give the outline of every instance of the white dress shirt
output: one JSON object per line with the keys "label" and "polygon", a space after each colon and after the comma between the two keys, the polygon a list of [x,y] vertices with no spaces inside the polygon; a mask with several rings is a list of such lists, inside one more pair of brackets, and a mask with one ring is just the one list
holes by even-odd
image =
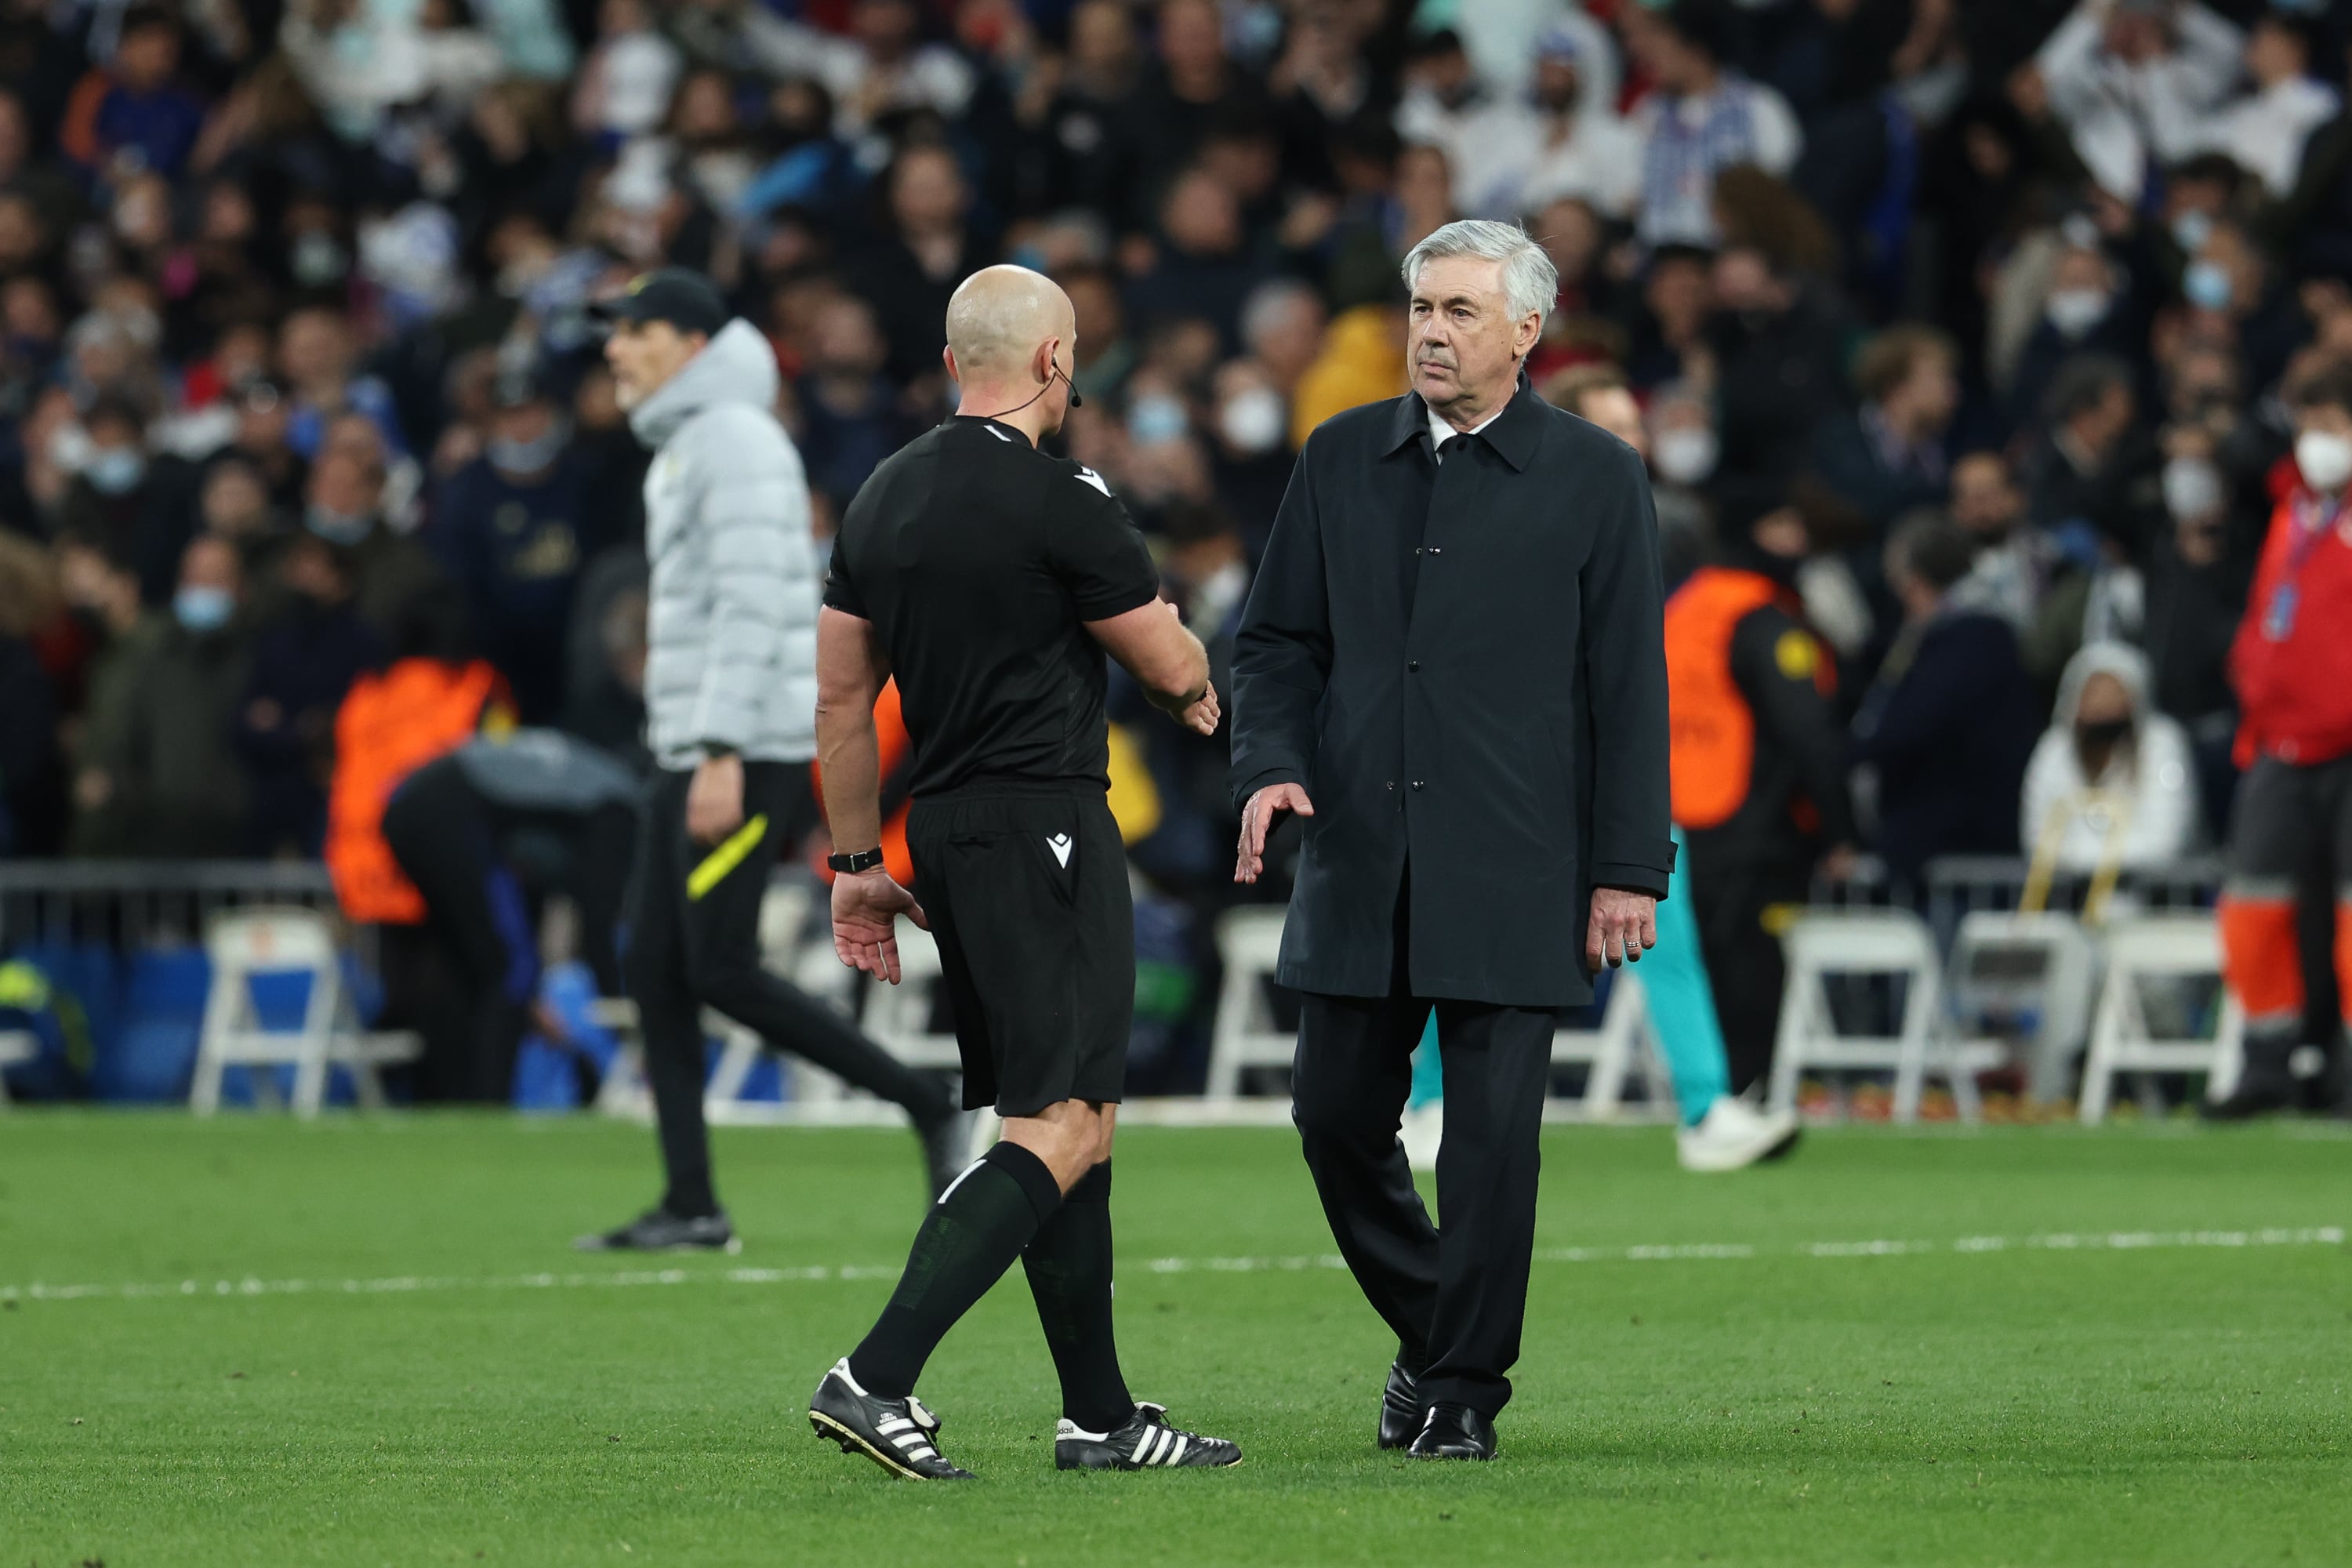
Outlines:
{"label": "white dress shirt", "polygon": [[1457,436],[1475,434],[1495,422],[1508,406],[1507,400],[1503,407],[1498,409],[1467,431],[1461,431],[1446,422],[1433,409],[1426,411],[1436,459],[1442,463],[1444,446]]}

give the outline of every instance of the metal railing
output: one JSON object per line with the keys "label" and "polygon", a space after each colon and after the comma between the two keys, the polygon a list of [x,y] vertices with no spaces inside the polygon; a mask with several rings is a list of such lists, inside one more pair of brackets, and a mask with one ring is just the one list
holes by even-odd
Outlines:
{"label": "metal railing", "polygon": [[209,916],[217,910],[253,904],[290,903],[335,911],[334,893],[324,865],[313,862],[226,861],[0,861],[0,950],[32,942],[105,944],[125,949],[200,942]]}

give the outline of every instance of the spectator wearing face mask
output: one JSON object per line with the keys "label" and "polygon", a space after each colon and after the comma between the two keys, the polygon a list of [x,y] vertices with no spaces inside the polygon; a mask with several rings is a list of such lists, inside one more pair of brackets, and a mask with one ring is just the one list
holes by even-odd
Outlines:
{"label": "spectator wearing face mask", "polygon": [[500,374],[492,384],[489,431],[482,454],[444,480],[434,501],[428,538],[440,563],[466,596],[474,625],[481,629],[481,652],[507,676],[525,723],[551,722],[562,710],[564,669],[563,634],[586,550],[583,542],[587,474],[570,448],[571,428],[551,394],[530,372],[517,367]]}
{"label": "spectator wearing face mask", "polygon": [[394,533],[383,521],[384,474],[381,465],[349,450],[328,450],[310,468],[305,497],[304,527],[314,535],[349,552],[356,584],[358,614],[381,636],[390,638],[415,604],[448,589],[446,577],[429,553],[412,538]]}
{"label": "spectator wearing face mask", "polygon": [[93,701],[74,785],[76,852],[143,858],[215,858],[235,857],[244,847],[249,800],[248,783],[230,734],[250,668],[250,638],[236,619],[243,584],[237,553],[226,541],[202,536],[187,546],[171,606],[135,644],[123,668]]}
{"label": "spectator wearing face mask", "polygon": [[[1588,363],[1559,372],[1542,384],[1542,395],[1556,406],[1601,426],[1633,448],[1652,472],[1664,584],[1669,595],[1697,570],[1712,539],[1711,515],[1706,502],[1688,486],[1663,479],[1656,460],[1652,436],[1623,373],[1612,364]],[[1664,417],[1670,408],[1675,418],[1698,421],[1675,426],[1675,441],[1686,444],[1692,436],[1702,436],[1702,463],[1678,451],[1677,461],[1686,473],[1702,467],[1711,468],[1713,435],[1703,402],[1661,396],[1654,405]]]}
{"label": "spectator wearing face mask", "polygon": [[2061,873],[2088,875],[2107,865],[2136,872],[2167,866],[2191,850],[2200,835],[2198,783],[2188,735],[2179,723],[2153,707],[2147,658],[2126,643],[2095,642],[2079,650],[2064,669],[2052,721],[2032,753],[2022,792],[2020,842],[2037,861],[2046,858]]}
{"label": "spectator wearing face mask", "polygon": [[2230,664],[2243,712],[2236,759],[2247,770],[2234,805],[2220,919],[2226,983],[2247,1016],[2243,1073],[2235,1092],[2208,1113],[2231,1120],[2285,1108],[2298,1096],[2287,1058],[2301,1038],[2306,988],[2297,936],[2297,896],[2315,863],[2336,867],[2334,957],[2340,994],[2352,1008],[2352,902],[2341,868],[2352,862],[2352,540],[2347,540],[2347,495],[2352,488],[2352,369],[2338,361],[2312,374],[2288,392],[2296,426],[2293,480],[2276,507]]}
{"label": "spectator wearing face mask", "polygon": [[235,742],[251,773],[253,804],[245,852],[257,858],[317,857],[321,851],[326,823],[327,789],[332,776],[334,719],[343,698],[361,674],[383,663],[386,644],[356,613],[352,565],[341,551],[307,531],[290,540],[274,564],[280,608],[255,635],[251,673],[236,718]]}
{"label": "spectator wearing face mask", "polygon": [[1949,519],[1931,511],[1899,522],[1885,550],[1885,575],[1904,614],[1903,626],[1853,720],[1853,762],[1868,771],[1875,798],[1879,850],[1896,877],[1915,884],[1929,859],[1955,854],[2011,855],[2018,850],[2016,803],[2039,727],[2040,704],[2021,662],[2015,635],[2005,622],[1953,597],[1973,563],[1971,543]]}
{"label": "spectator wearing face mask", "polygon": [[105,396],[95,403],[79,425],[64,426],[53,439],[55,458],[73,473],[58,510],[59,530],[110,539],[137,572],[145,603],[159,606],[168,602],[179,572],[181,555],[192,531],[187,467],[177,460],[160,460],[148,452],[144,422],[132,404]]}
{"label": "spectator wearing face mask", "polygon": [[2094,243],[2067,243],[2052,265],[2040,318],[2027,334],[2008,384],[2007,424],[2011,427],[2029,426],[2041,411],[2041,401],[2063,364],[2068,360],[2095,353],[2131,362],[2139,353],[2145,339],[2137,304],[2125,301],[2126,272]]}
{"label": "spectator wearing face mask", "polygon": [[1286,400],[1264,365],[1254,359],[1230,361],[1216,373],[1212,386],[1213,410],[1208,430],[1213,486],[1252,562],[1262,553],[1295,465],[1289,440],[1289,410]]}

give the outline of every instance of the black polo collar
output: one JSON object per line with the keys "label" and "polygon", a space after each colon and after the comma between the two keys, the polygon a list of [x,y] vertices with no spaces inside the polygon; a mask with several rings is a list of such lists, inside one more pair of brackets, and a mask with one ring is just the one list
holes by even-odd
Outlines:
{"label": "black polo collar", "polygon": [[[1523,370],[1516,392],[1501,414],[1477,433],[1517,471],[1525,471],[1541,438],[1545,421],[1541,400]],[[1409,392],[1398,401],[1383,456],[1391,455],[1429,432],[1430,410],[1417,393]]]}
{"label": "black polo collar", "polygon": [[945,423],[950,427],[968,423],[984,426],[1000,439],[1024,447],[1031,447],[1033,444],[1026,434],[1019,428],[994,417],[988,416],[950,414]]}

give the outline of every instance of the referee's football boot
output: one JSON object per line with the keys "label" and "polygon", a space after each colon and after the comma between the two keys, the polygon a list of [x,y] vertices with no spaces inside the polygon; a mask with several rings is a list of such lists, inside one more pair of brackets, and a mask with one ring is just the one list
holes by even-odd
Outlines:
{"label": "referee's football boot", "polygon": [[1399,1362],[1391,1365],[1383,1392],[1378,1430],[1378,1447],[1385,1451],[1408,1448],[1425,1423],[1429,1407],[1420,1390],[1419,1380]]}
{"label": "referee's football boot", "polygon": [[1055,1459],[1058,1469],[1139,1470],[1154,1468],[1223,1468],[1240,1464],[1243,1453],[1234,1442],[1178,1430],[1167,1423],[1165,1406],[1139,1402],[1130,1419],[1113,1432],[1087,1433],[1066,1416],[1057,1424]]}
{"label": "referee's football boot", "polygon": [[1424,1426],[1407,1451],[1409,1458],[1433,1460],[1493,1460],[1498,1445],[1492,1420],[1466,1405],[1442,1401],[1432,1405]]}
{"label": "referee's football boot", "polygon": [[583,1251],[682,1252],[699,1251],[739,1253],[742,1247],[724,1210],[704,1216],[680,1216],[658,1207],[612,1231],[580,1237],[574,1247]]}
{"label": "referee's football boot", "polygon": [[862,1454],[894,1477],[911,1479],[971,1479],[974,1476],[941,1457],[934,1442],[941,1421],[911,1394],[900,1400],[870,1395],[856,1382],[845,1356],[823,1378],[810,1402],[810,1422],[818,1437],[836,1442],[843,1453]]}

